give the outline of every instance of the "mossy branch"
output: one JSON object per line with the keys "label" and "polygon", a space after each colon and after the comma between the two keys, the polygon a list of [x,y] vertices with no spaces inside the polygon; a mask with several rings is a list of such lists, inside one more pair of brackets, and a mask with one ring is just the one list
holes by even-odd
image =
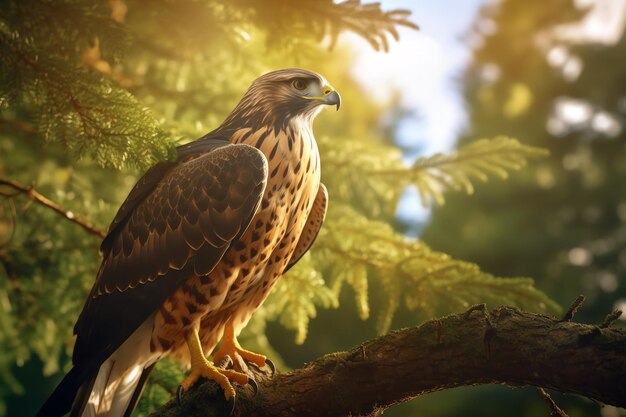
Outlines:
{"label": "mossy branch", "polygon": [[[327,355],[294,371],[270,377],[267,373],[255,372],[259,387],[259,393],[254,397],[249,388],[239,389],[234,416],[321,416],[376,415],[382,410],[409,399],[436,391],[466,385],[499,383],[514,386],[531,385],[584,396],[619,407],[626,407],[626,329],[602,328],[530,313],[511,307],[500,307],[490,312],[483,305],[473,307],[465,313],[430,321],[418,327],[403,329],[364,343],[350,351]],[[191,390],[181,403],[172,401],[156,411],[152,417],[228,416],[221,392],[213,382],[206,382]]]}

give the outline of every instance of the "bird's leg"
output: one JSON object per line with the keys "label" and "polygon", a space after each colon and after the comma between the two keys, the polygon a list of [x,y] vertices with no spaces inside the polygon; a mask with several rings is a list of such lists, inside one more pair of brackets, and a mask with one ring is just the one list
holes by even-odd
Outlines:
{"label": "bird's leg", "polygon": [[225,326],[221,347],[213,354],[214,362],[218,362],[226,356],[230,356],[233,360],[234,368],[241,368],[238,364],[235,355],[239,355],[243,359],[248,362],[256,364],[260,368],[266,365],[267,359],[264,355],[257,354],[242,348],[237,340],[234,328],[231,322],[228,322]]}
{"label": "bird's leg", "polygon": [[187,335],[187,344],[190,352],[191,364],[191,372],[181,383],[182,390],[187,391],[201,377],[217,382],[223,390],[226,400],[231,400],[235,395],[235,391],[230,381],[243,385],[249,383],[249,379],[247,375],[236,371],[231,370],[219,369],[206,359],[203,352],[200,340],[198,335],[198,331],[195,329]]}

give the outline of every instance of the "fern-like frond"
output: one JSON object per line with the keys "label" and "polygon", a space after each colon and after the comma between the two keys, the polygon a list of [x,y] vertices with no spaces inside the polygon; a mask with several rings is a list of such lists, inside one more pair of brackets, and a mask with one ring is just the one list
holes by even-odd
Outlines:
{"label": "fern-like frond", "polygon": [[441,205],[445,202],[443,193],[448,189],[463,190],[468,194],[472,194],[474,190],[473,180],[485,182],[492,176],[507,179],[510,171],[517,171],[524,167],[529,159],[548,155],[548,151],[538,148],[525,145],[515,139],[503,136],[492,139],[483,139],[475,141],[450,154],[438,153],[429,157],[420,158],[409,168],[401,172],[407,181],[416,186],[420,194],[422,204],[428,206],[431,198]]}
{"label": "fern-like frond", "polygon": [[5,54],[0,65],[0,76],[8,98],[8,104],[16,107],[21,106],[34,115],[31,120],[35,130],[47,141],[60,142],[77,157],[91,156],[99,165],[113,167],[134,166],[144,169],[172,155],[174,150],[174,139],[162,129],[160,123],[145,106],[127,91],[100,75],[55,56],[43,53],[34,46],[27,43],[18,42],[19,37],[11,36],[0,24],[0,47]]}
{"label": "fern-like frond", "polygon": [[302,4],[314,13],[323,17],[329,29],[331,40],[331,46],[335,44],[339,33],[343,31],[352,31],[364,39],[376,50],[389,51],[388,35],[395,40],[399,40],[398,25],[414,29],[419,29],[416,24],[408,20],[411,10],[398,9],[389,11],[382,11],[380,3],[363,3],[359,0],[348,0],[337,3],[332,1],[324,2],[307,2]]}
{"label": "fern-like frond", "polygon": [[363,320],[368,319],[370,312],[368,288],[368,272],[366,263],[350,263],[346,264],[340,264],[335,266],[332,271],[332,283],[331,288],[335,297],[339,297],[343,284],[347,284],[353,289],[355,297],[355,303],[359,317]]}
{"label": "fern-like frond", "polygon": [[324,138],[319,140],[320,149],[324,157],[324,163],[333,176],[323,178],[333,197],[367,209],[367,214],[377,216],[381,213],[392,213],[399,198],[407,187],[412,186],[417,188],[423,204],[427,207],[433,198],[439,205],[445,202],[444,193],[450,189],[463,190],[469,194],[474,193],[474,181],[486,182],[490,177],[508,178],[509,172],[519,170],[524,167],[529,159],[547,156],[547,151],[542,149],[525,145],[515,139],[507,137],[497,137],[493,139],[479,139],[449,154],[438,153],[434,155],[420,158],[408,167],[403,163],[400,152],[397,148],[371,140],[345,141],[331,140]]}
{"label": "fern-like frond", "polygon": [[325,37],[329,36],[331,49],[341,32],[350,31],[356,34],[368,42],[374,49],[387,51],[389,47],[389,36],[395,40],[399,39],[398,26],[407,27],[413,29],[418,29],[417,25],[409,20],[410,10],[399,9],[387,11],[382,10],[380,3],[363,3],[359,0],[348,0],[340,2],[329,0],[306,1],[298,2],[298,7],[293,7],[292,0],[276,0],[272,2],[272,7],[267,7],[267,2],[255,0],[239,0],[243,3],[248,3],[256,9],[256,23],[267,30],[275,40],[284,39],[284,33],[301,33],[305,36],[312,36],[317,40],[321,40]]}
{"label": "fern-like frond", "polygon": [[405,169],[402,159],[402,155],[399,149],[379,141],[361,138],[357,140],[320,137],[318,143],[324,165],[322,173],[322,179],[328,189],[333,201],[341,201],[364,209],[368,215],[377,217],[383,214],[390,216],[394,214],[397,202],[407,185],[401,181],[397,181],[390,176],[372,174],[379,172],[397,172]]}
{"label": "fern-like frond", "polygon": [[368,219],[350,207],[336,204],[330,209],[325,228],[321,232],[315,247],[315,257],[320,259],[320,263],[337,266],[333,269],[331,289],[337,295],[345,284],[349,285],[356,293],[358,313],[363,318],[367,318],[369,309],[367,302],[368,292],[368,280],[375,279],[386,294],[385,303],[378,317],[378,331],[384,333],[390,328],[395,311],[402,305],[417,312],[424,319],[461,310],[479,302],[487,302],[493,305],[505,304],[518,306],[532,311],[556,313],[560,307],[532,285],[532,280],[525,278],[498,278],[482,271],[474,264],[454,259],[445,254],[431,250],[421,241],[408,238],[395,232],[388,224]]}
{"label": "fern-like frond", "polygon": [[285,277],[278,281],[271,294],[266,306],[267,318],[271,320],[278,320],[285,328],[297,331],[295,341],[298,345],[304,343],[307,335],[309,321],[316,316],[316,310],[318,306],[325,308],[338,307],[338,301],[334,294],[325,284],[320,272],[312,265],[310,257],[307,255],[300,260],[289,272]]}

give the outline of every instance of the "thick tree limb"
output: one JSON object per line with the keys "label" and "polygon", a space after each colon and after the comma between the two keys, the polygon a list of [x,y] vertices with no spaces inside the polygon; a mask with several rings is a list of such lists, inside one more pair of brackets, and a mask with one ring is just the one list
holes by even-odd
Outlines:
{"label": "thick tree limb", "polygon": [[[497,383],[513,386],[532,385],[585,396],[617,407],[626,407],[626,330],[587,325],[526,312],[510,307],[500,307],[490,312],[480,305],[463,313],[428,322],[418,327],[399,330],[365,343],[351,351],[327,355],[295,371],[276,375],[270,380],[265,372],[257,374],[259,392],[254,398],[249,388],[239,388],[234,416],[341,416],[372,415],[399,402],[435,391],[466,385]],[[172,401],[154,413],[152,417],[228,416],[222,393],[213,382],[204,382],[184,397],[181,405]]]}
{"label": "thick tree limb", "polygon": [[63,208],[54,202],[38,192],[31,186],[26,186],[15,181],[0,178],[0,187],[9,187],[16,193],[10,194],[0,191],[0,195],[7,197],[12,197],[20,193],[25,195],[37,203],[51,209],[65,219],[80,226],[89,233],[102,238],[106,237],[106,232],[105,231],[94,226],[87,221],[76,215],[71,211]]}

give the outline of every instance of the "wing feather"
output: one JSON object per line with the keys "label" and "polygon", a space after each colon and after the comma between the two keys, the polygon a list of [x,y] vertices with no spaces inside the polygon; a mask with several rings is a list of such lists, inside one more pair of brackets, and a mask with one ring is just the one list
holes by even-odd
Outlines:
{"label": "wing feather", "polygon": [[213,269],[233,242],[245,231],[260,204],[267,179],[267,162],[260,150],[247,145],[239,144],[223,146],[182,162],[171,168],[142,201],[136,202],[133,210],[126,210],[125,218],[112,224],[113,235],[108,235],[103,244],[104,258],[91,294],[75,327],[77,338],[74,353],[74,363],[93,359],[94,352],[98,352],[104,360],[151,314],[155,311],[180,284],[195,274],[207,275]]}
{"label": "wing feather", "polygon": [[319,188],[306,224],[301,234],[295,249],[284,272],[288,271],[292,267],[296,264],[299,259],[308,251],[314,242],[324,222],[326,214],[328,201],[328,195],[327,190],[324,184],[320,184]]}

